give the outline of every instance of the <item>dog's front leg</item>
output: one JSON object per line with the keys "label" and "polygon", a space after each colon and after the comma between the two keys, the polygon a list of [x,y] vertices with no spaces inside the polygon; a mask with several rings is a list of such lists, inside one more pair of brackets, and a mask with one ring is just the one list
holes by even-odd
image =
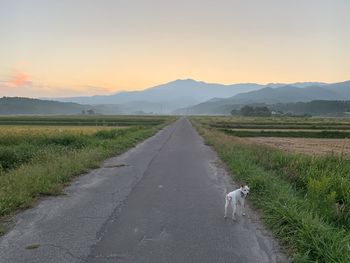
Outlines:
{"label": "dog's front leg", "polygon": [[242,198],[241,205],[241,215],[244,216],[246,215],[244,209],[245,211],[245,200],[246,199]]}
{"label": "dog's front leg", "polygon": [[229,205],[230,202],[229,201],[227,197],[226,196],[225,208],[225,212],[224,217],[226,220],[227,216],[227,212]]}

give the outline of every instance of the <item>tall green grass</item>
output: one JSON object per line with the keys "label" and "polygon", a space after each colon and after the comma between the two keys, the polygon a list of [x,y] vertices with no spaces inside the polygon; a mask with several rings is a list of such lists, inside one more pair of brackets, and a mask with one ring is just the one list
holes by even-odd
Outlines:
{"label": "tall green grass", "polygon": [[268,224],[275,234],[287,246],[293,262],[350,262],[350,230],[349,226],[350,182],[349,172],[350,168],[349,160],[341,157],[331,156],[318,158],[301,155],[287,154],[274,149],[258,145],[248,144],[242,139],[225,134],[217,130],[203,128],[198,121],[193,120],[206,142],[216,150],[220,158],[226,163],[229,170],[236,180],[251,185],[251,200],[254,206],[260,210],[264,221]]}
{"label": "tall green grass", "polygon": [[23,164],[16,168],[8,171],[0,176],[0,216],[8,214],[16,209],[26,207],[31,204],[33,199],[41,195],[47,195],[58,194],[64,185],[70,178],[83,172],[90,168],[97,167],[100,161],[112,154],[117,154],[129,147],[133,146],[137,141],[153,134],[154,129],[146,128],[134,129],[132,127],[130,131],[126,130],[124,134],[111,139],[98,139],[93,135],[90,142],[91,146],[80,147],[61,149],[49,148],[43,151],[44,154],[38,159],[30,163]]}
{"label": "tall green grass", "polygon": [[274,172],[282,176],[300,191],[304,193],[305,197],[312,206],[314,210],[317,210],[320,215],[330,223],[350,231],[350,162],[349,157],[332,155],[316,157],[308,156],[300,154],[288,154],[272,148],[260,146],[251,146],[249,148],[253,154],[250,158],[255,164],[261,167],[266,171]]}

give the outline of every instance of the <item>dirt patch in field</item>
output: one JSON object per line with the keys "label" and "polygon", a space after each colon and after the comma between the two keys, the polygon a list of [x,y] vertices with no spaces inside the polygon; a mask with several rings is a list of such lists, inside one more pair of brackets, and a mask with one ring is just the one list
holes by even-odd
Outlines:
{"label": "dirt patch in field", "polygon": [[259,143],[277,148],[287,152],[295,152],[302,153],[310,155],[315,155],[338,154],[343,154],[350,155],[350,139],[326,139],[304,138],[297,138],[263,137],[257,137],[255,138],[246,138],[250,141],[255,143]]}

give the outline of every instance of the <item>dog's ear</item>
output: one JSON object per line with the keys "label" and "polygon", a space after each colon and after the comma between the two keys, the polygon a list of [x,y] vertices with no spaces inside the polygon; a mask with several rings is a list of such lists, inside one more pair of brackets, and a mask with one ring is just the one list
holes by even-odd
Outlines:
{"label": "dog's ear", "polygon": [[243,184],[242,186],[241,184],[241,188],[244,188]]}

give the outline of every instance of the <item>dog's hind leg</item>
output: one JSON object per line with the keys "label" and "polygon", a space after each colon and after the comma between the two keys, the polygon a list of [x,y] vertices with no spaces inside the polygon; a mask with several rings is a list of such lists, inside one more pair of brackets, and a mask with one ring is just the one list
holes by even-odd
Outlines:
{"label": "dog's hind leg", "polygon": [[236,220],[235,214],[236,212],[236,205],[237,207],[236,202],[233,202],[231,203],[232,207],[232,219],[235,220]]}

